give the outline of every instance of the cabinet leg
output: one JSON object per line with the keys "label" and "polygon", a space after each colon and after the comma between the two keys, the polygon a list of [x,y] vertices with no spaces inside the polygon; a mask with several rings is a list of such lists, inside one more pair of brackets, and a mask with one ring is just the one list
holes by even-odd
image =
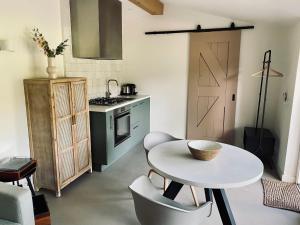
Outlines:
{"label": "cabinet leg", "polygon": [[92,171],[92,166],[88,171],[89,174],[92,174],[93,170]]}
{"label": "cabinet leg", "polygon": [[57,191],[56,193],[56,197],[59,198],[61,197],[61,191]]}
{"label": "cabinet leg", "polygon": [[40,190],[40,186],[39,188],[36,184],[32,185],[34,186],[34,190],[37,192],[41,191]]}

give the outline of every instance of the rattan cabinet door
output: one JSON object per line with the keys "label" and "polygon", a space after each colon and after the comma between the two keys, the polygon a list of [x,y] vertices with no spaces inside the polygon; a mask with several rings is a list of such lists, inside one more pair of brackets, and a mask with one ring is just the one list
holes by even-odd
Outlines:
{"label": "rattan cabinet door", "polygon": [[90,166],[90,156],[89,123],[89,113],[87,97],[87,92],[86,81],[80,81],[78,82],[72,82],[72,96],[73,108],[75,119],[75,136],[76,148],[75,146],[77,165],[77,170],[79,173],[83,170]]}
{"label": "rattan cabinet door", "polygon": [[74,119],[72,110],[71,97],[71,82],[65,83],[59,83],[53,84],[54,96],[55,113],[55,117],[57,140],[57,162],[59,173],[59,180],[60,186],[63,186],[69,182],[76,174],[75,162],[74,139]]}

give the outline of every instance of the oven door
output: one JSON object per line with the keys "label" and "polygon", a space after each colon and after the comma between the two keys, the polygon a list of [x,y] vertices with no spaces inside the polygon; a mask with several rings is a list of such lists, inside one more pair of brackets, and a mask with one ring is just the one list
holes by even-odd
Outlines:
{"label": "oven door", "polygon": [[115,139],[115,146],[119,145],[121,143],[130,137],[130,112],[126,112],[126,113],[115,115],[114,121],[115,127],[114,133]]}

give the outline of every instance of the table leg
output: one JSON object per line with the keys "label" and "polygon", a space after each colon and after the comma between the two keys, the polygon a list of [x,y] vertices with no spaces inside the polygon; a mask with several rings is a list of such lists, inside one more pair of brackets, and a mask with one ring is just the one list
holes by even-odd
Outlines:
{"label": "table leg", "polygon": [[205,196],[207,203],[209,201],[213,202],[212,189],[208,189],[207,188],[203,189],[205,190]]}
{"label": "table leg", "polygon": [[[212,194],[213,194],[217,205],[220,216],[222,220],[223,225],[236,225],[227,197],[225,192],[224,189],[205,189],[205,193],[206,201],[213,201],[213,199]],[[164,192],[163,196],[168,198],[174,200],[179,192],[183,186],[183,184],[173,181],[172,181],[165,192]]]}
{"label": "table leg", "polygon": [[223,225],[236,225],[231,209],[225,192],[224,189],[214,189],[212,190],[218,209],[219,213],[223,223]]}
{"label": "table leg", "polygon": [[35,197],[35,191],[34,190],[29,176],[27,176],[26,179],[29,187],[33,197],[34,195]]}
{"label": "table leg", "polygon": [[183,184],[173,181],[169,184],[169,185],[167,189],[164,193],[163,196],[168,198],[174,200],[179,192],[183,186]]}

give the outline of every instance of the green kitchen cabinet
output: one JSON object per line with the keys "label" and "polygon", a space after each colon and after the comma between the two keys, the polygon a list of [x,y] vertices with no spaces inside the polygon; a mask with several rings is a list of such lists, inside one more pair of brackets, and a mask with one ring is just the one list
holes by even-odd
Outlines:
{"label": "green kitchen cabinet", "polygon": [[102,171],[112,164],[122,156],[126,153],[134,148],[138,144],[142,142],[145,135],[149,133],[150,127],[150,97],[142,100],[135,102],[130,105],[130,137],[119,144],[120,145],[115,146],[114,134],[115,130],[114,117],[114,112],[113,110],[106,112],[90,112],[91,141],[92,151],[92,155],[93,169],[96,171]]}
{"label": "green kitchen cabinet", "polygon": [[146,134],[149,133],[150,127],[150,99],[146,99],[132,104],[131,109],[131,131],[132,135],[131,137],[133,144],[141,142]]}
{"label": "green kitchen cabinet", "polygon": [[90,112],[90,118],[91,140],[91,144],[94,151],[92,153],[92,157],[93,167],[96,171],[100,168],[101,171],[101,165],[106,165],[110,162],[110,158],[108,152],[110,152],[105,149],[109,149],[113,148],[114,138],[114,130],[113,111],[112,111],[104,113],[100,112]]}

